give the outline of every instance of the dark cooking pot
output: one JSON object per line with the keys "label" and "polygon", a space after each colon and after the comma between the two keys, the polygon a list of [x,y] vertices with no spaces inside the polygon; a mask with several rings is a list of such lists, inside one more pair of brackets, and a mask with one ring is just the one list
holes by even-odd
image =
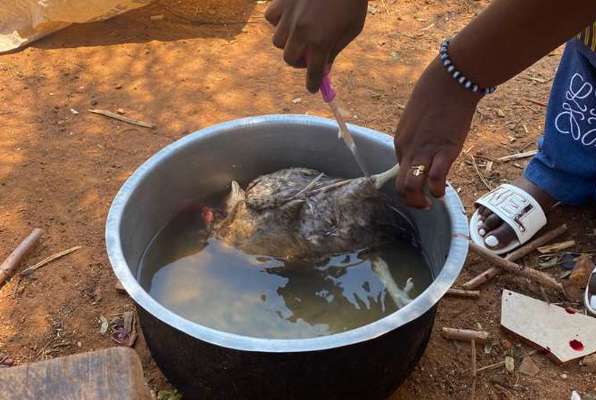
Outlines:
{"label": "dark cooking pot", "polygon": [[[334,176],[353,177],[359,175],[359,170],[350,153],[337,137],[337,125],[329,120],[315,117],[279,115],[256,117],[228,122],[193,133],[166,147],[147,161],[128,179],[114,199],[107,221],[106,236],[107,251],[115,274],[138,306],[141,326],[154,359],[172,384],[179,388],[187,399],[383,399],[393,392],[412,370],[424,351],[432,329],[436,305],[461,272],[467,253],[467,222],[462,205],[455,191],[449,186],[444,200],[435,200],[431,211],[403,210],[418,230],[423,249],[432,270],[434,281],[422,294],[404,308],[374,323],[343,333],[309,339],[262,339],[221,332],[185,319],[156,302],[137,282],[139,260],[152,238],[182,207],[208,195],[224,191],[233,179],[246,183],[258,175],[293,166],[310,167]],[[357,126],[350,127],[370,169],[376,173],[389,168],[395,163],[393,143],[390,136]]]}

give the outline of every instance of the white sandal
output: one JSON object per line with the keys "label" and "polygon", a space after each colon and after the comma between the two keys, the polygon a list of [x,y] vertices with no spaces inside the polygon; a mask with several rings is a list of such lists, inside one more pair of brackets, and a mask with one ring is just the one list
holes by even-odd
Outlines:
{"label": "white sandal", "polygon": [[596,268],[593,269],[590,279],[586,288],[585,295],[584,303],[586,308],[590,314],[596,316]]}
{"label": "white sandal", "polygon": [[526,243],[539,231],[547,224],[546,216],[540,204],[527,192],[515,186],[508,184],[503,184],[486,194],[476,201],[475,206],[483,206],[488,209],[511,227],[517,236],[517,240],[513,240],[510,244],[503,248],[499,249],[494,249],[487,246],[485,242],[486,238],[480,235],[478,231],[478,227],[482,220],[478,210],[475,211],[470,221],[470,234],[471,238],[476,244],[485,248],[496,254],[504,254],[510,252],[521,245]]}

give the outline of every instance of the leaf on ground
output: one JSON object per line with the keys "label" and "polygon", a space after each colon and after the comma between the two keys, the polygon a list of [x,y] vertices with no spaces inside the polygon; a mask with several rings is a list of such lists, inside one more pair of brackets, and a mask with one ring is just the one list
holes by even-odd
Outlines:
{"label": "leaf on ground", "polygon": [[122,314],[122,316],[112,320],[111,324],[112,330],[111,337],[116,343],[130,347],[132,347],[136,341],[137,337],[135,319],[133,311],[127,311]]}

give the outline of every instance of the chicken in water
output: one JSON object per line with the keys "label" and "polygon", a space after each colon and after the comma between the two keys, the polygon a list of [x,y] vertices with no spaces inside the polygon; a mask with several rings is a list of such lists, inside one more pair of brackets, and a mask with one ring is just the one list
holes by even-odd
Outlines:
{"label": "chicken in water", "polygon": [[[232,182],[230,192],[225,201],[223,216],[219,218],[209,215],[210,236],[249,254],[276,257],[291,262],[313,262],[329,256],[355,250],[372,248],[397,239],[408,240],[416,247],[414,228],[398,209],[392,199],[380,190],[383,185],[395,177],[398,166],[388,171],[368,178],[342,179],[330,177],[318,171],[304,168],[289,168],[256,178],[243,190],[237,182]],[[399,308],[410,302],[411,279],[402,289],[396,285],[384,260],[377,257],[371,260],[378,275]]]}

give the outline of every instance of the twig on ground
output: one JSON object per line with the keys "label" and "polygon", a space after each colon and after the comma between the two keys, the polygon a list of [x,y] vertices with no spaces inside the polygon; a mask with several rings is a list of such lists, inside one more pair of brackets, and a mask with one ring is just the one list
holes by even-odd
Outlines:
{"label": "twig on ground", "polygon": [[478,331],[472,330],[443,327],[442,332],[443,338],[468,342],[473,340],[483,342],[487,340],[489,336],[489,333],[485,331]]}
{"label": "twig on ground", "polygon": [[119,114],[109,111],[105,110],[93,109],[89,109],[89,112],[111,118],[130,124],[143,127],[152,129],[156,127],[155,124],[129,118],[123,116]]}
{"label": "twig on ground", "polygon": [[547,107],[547,104],[543,102],[539,101],[529,98],[525,98],[525,100],[533,104],[535,104],[543,107]]}
{"label": "twig on ground", "polygon": [[[510,261],[515,261],[529,254],[539,247],[553,240],[567,231],[567,225],[563,224],[557,228],[550,231],[521,247],[504,258]],[[463,288],[468,290],[475,289],[487,282],[500,273],[501,269],[496,267],[491,267],[462,285]]]}
{"label": "twig on ground", "polygon": [[531,150],[524,152],[510,155],[498,158],[497,161],[501,162],[505,162],[513,160],[517,160],[531,157],[537,154],[538,150]]}
{"label": "twig on ground", "polygon": [[[477,373],[484,371],[493,369],[501,367],[505,365],[505,361],[503,360],[477,369]],[[537,353],[539,351],[535,350],[532,350],[525,355],[526,356],[531,356]]]}
{"label": "twig on ground", "polygon": [[476,341],[477,340],[473,339],[471,341],[472,373],[473,380],[472,384],[471,399],[475,400],[476,396],[476,390],[477,382],[476,378],[477,374],[477,362],[476,345]]}
{"label": "twig on ground", "polygon": [[42,260],[34,265],[28,267],[22,271],[21,271],[20,275],[23,276],[29,275],[38,269],[43,267],[49,263],[55,260],[65,256],[74,252],[82,248],[80,246],[76,246],[69,249],[60,252],[50,256]]}
{"label": "twig on ground", "polygon": [[487,260],[491,262],[500,268],[505,270],[528,278],[546,287],[558,290],[563,294],[565,294],[565,292],[562,285],[550,276],[544,273],[515,263],[509,260],[500,257],[489,250],[474,243],[475,242],[469,241],[470,249]]}
{"label": "twig on ground", "polygon": [[478,290],[471,290],[453,289],[449,289],[446,294],[449,295],[457,297],[472,298],[476,299],[480,297],[480,291]]}
{"label": "twig on ground", "polygon": [[537,250],[539,253],[544,254],[557,253],[561,251],[575,246],[576,242],[573,240],[570,240],[566,241],[549,245],[538,247]]}
{"label": "twig on ground", "polygon": [[474,339],[471,340],[472,358],[472,376],[475,377],[476,377],[477,373],[477,365],[476,346],[476,340]]}
{"label": "twig on ground", "polygon": [[470,154],[469,157],[471,158],[472,162],[472,164],[475,170],[481,181],[490,192],[492,190],[492,186],[491,186],[483,175],[480,171],[477,164],[474,156]]}

